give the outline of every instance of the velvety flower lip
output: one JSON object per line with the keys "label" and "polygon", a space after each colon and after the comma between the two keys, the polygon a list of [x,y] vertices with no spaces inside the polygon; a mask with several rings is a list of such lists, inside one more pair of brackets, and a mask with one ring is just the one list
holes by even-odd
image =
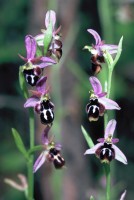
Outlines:
{"label": "velvety flower lip", "polygon": [[[25,40],[25,45],[27,54],[26,58],[20,55],[19,55],[25,62],[32,63],[32,68],[36,67],[37,65],[39,68],[43,68],[50,65],[56,64],[56,62],[52,59],[48,57],[44,57],[40,56],[41,57],[36,57],[36,48],[37,46],[36,41],[34,37],[30,35],[26,35]],[[33,65],[36,64],[35,66]]]}
{"label": "velvety flower lip", "polygon": [[102,87],[100,82],[96,77],[92,76],[89,78],[89,80],[92,86],[93,90],[93,94],[91,94],[91,99],[93,95],[94,96],[98,98],[98,102],[103,105],[104,105],[105,109],[109,109],[110,110],[115,109],[120,110],[120,108],[118,104],[114,101],[110,99],[105,97],[107,93],[106,92],[102,92]]}
{"label": "velvety flower lip", "polygon": [[89,154],[97,154],[95,153],[99,150],[101,150],[101,149],[104,145],[105,144],[111,145],[111,147],[110,148],[114,150],[115,155],[115,159],[123,163],[123,164],[127,164],[127,159],[126,157],[120,149],[115,145],[113,144],[119,141],[118,140],[117,138],[113,139],[113,134],[116,127],[116,120],[112,119],[112,121],[111,119],[107,125],[104,136],[104,138],[102,138],[98,139],[99,143],[98,143],[91,148],[87,150],[86,151],[84,155]]}
{"label": "velvety flower lip", "polygon": [[[35,162],[33,167],[33,171],[34,173],[43,165],[46,160],[49,161],[55,162],[53,161],[55,160],[51,158],[51,154],[50,152],[54,149],[58,152],[58,156],[60,156],[59,151],[61,150],[61,146],[58,142],[58,144],[56,144],[51,140],[53,139],[48,137],[48,133],[51,127],[47,125],[42,134],[42,142],[44,146],[44,151],[41,152],[41,153]],[[61,160],[62,158],[64,162],[61,164],[64,165],[65,163],[65,162],[63,158],[61,156]]]}
{"label": "velvety flower lip", "polygon": [[92,49],[91,47],[91,52],[93,55],[97,55],[96,54],[100,56],[103,56],[103,52],[106,50],[111,54],[117,53],[118,45],[106,44],[104,44],[104,41],[102,41],[100,36],[99,35],[95,30],[91,29],[87,29],[88,32],[93,35],[93,36],[95,40],[95,45],[93,45]]}
{"label": "velvety flower lip", "polygon": [[42,97],[48,93],[48,90],[46,88],[46,82],[47,78],[48,77],[44,76],[40,78],[36,85],[36,91],[32,91],[31,89],[31,91],[33,94],[34,95],[27,99],[27,100],[24,105],[25,108],[30,107],[34,107],[38,104],[40,104],[41,97]]}

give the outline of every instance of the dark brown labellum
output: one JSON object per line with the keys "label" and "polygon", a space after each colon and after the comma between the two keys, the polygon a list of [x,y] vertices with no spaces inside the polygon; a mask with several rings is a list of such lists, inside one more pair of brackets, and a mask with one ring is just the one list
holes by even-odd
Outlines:
{"label": "dark brown labellum", "polygon": [[53,113],[54,106],[50,100],[43,100],[40,105],[41,106],[40,111],[40,115],[41,123],[46,124],[44,125],[48,124],[51,124],[53,122],[54,118],[54,111]]}
{"label": "dark brown labellum", "polygon": [[93,97],[92,99],[89,100],[91,101],[87,104],[86,109],[86,113],[87,111],[89,121],[97,121],[99,117],[99,103],[97,98],[94,99]]}
{"label": "dark brown labellum", "polygon": [[60,169],[61,168],[65,165],[65,161],[63,157],[60,155],[60,151],[55,148],[51,148],[49,152],[49,160],[52,161],[56,169]]}
{"label": "dark brown labellum", "polygon": [[27,69],[23,70],[23,73],[27,83],[31,85],[31,86],[35,86],[38,80],[39,80],[39,76],[35,74],[34,69]]}
{"label": "dark brown labellum", "polygon": [[92,69],[93,73],[97,74],[101,71],[102,67],[101,68],[101,63],[102,63],[106,62],[104,61],[104,57],[102,56],[94,55],[91,57]]}
{"label": "dark brown labellum", "polygon": [[115,152],[113,148],[112,149],[112,144],[105,142],[100,148],[96,150],[96,155],[99,157],[102,162],[107,162],[108,163],[112,161],[115,157]]}

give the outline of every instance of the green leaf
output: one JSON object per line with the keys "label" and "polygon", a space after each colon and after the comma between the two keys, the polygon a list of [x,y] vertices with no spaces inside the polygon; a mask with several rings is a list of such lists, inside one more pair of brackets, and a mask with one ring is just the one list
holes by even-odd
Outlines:
{"label": "green leaf", "polygon": [[112,65],[112,70],[118,61],[121,55],[122,49],[123,36],[122,36],[119,42],[118,46],[118,50],[116,56]]}
{"label": "green leaf", "polygon": [[20,66],[19,73],[19,79],[20,87],[22,91],[25,98],[27,99],[29,95],[28,96],[28,92],[27,88],[26,83],[23,72],[23,66]]}
{"label": "green leaf", "polygon": [[37,57],[43,56],[42,55],[42,51],[39,45],[37,45],[36,52]]}
{"label": "green leaf", "polygon": [[94,144],[91,138],[88,134],[83,126],[81,124],[81,129],[84,136],[87,142],[89,147],[91,148],[95,145]]}
{"label": "green leaf", "polygon": [[39,146],[35,146],[28,151],[28,154],[33,154],[34,152],[43,150],[43,146],[41,145],[37,145]]}
{"label": "green leaf", "polygon": [[51,42],[52,38],[52,33],[53,35],[52,30],[52,21],[48,26],[48,27],[44,34],[44,42],[43,40],[44,46],[44,54],[45,56],[47,52]]}
{"label": "green leaf", "polygon": [[21,138],[19,134],[16,129],[12,128],[12,132],[16,145],[19,150],[24,156],[27,160],[28,158],[28,156],[27,151]]}
{"label": "green leaf", "polygon": [[112,68],[111,67],[113,63],[113,59],[109,52],[105,50],[104,55],[103,53],[105,60],[106,64],[107,62],[108,68]]}

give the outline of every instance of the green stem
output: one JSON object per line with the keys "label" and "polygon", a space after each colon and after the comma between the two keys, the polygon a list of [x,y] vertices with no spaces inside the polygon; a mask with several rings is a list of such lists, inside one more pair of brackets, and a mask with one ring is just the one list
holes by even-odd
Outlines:
{"label": "green stem", "polygon": [[113,70],[112,71],[109,67],[108,72],[108,88],[107,92],[108,90],[107,94],[107,98],[111,97],[110,96],[111,88],[112,74]]}
{"label": "green stem", "polygon": [[[34,187],[34,181],[33,168],[34,156],[33,154],[29,156],[29,160],[27,164],[28,170],[28,200],[33,200],[34,198],[33,199]],[[29,108],[29,121],[30,137],[30,148],[31,150],[34,146],[34,112],[32,108]]]}
{"label": "green stem", "polygon": [[110,200],[110,195],[111,181],[110,168],[110,164],[103,164],[105,172],[106,178],[106,200]]}

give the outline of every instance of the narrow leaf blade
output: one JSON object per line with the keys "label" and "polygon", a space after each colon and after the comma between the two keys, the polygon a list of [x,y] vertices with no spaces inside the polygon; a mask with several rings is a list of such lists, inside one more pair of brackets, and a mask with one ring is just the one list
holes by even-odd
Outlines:
{"label": "narrow leaf blade", "polygon": [[122,36],[119,42],[118,46],[118,50],[116,56],[112,65],[112,68],[114,68],[114,67],[118,61],[121,55],[122,50],[123,36]]}
{"label": "narrow leaf blade", "polygon": [[44,46],[44,54],[45,56],[47,52],[51,42],[52,38],[52,33],[53,35],[52,30],[52,22],[51,22],[48,27],[46,31],[45,30],[44,38],[44,42],[43,40]]}
{"label": "narrow leaf blade", "polygon": [[22,91],[25,98],[27,99],[28,97],[28,92],[25,79],[24,76],[22,66],[20,66],[19,73],[19,79],[20,87]]}
{"label": "narrow leaf blade", "polygon": [[12,128],[12,132],[14,139],[15,142],[17,147],[22,154],[23,154],[25,158],[29,158],[28,157],[27,151],[21,138],[19,134],[16,129]]}
{"label": "narrow leaf blade", "polygon": [[95,145],[94,144],[91,138],[88,134],[84,127],[82,126],[81,125],[81,129],[86,141],[87,141],[89,147],[91,148]]}

